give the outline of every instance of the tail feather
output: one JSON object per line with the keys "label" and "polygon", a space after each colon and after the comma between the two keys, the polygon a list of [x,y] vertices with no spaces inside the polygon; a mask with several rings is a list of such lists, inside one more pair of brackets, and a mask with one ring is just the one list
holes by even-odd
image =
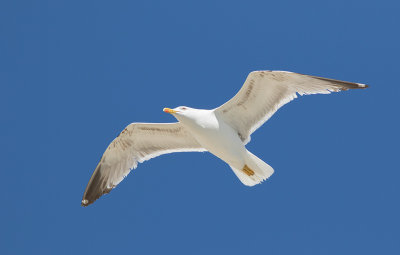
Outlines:
{"label": "tail feather", "polygon": [[233,171],[242,183],[247,186],[253,186],[260,183],[265,180],[269,178],[274,172],[273,168],[266,163],[250,152],[248,152],[248,156],[245,161],[245,165],[240,169],[234,167],[230,165]]}

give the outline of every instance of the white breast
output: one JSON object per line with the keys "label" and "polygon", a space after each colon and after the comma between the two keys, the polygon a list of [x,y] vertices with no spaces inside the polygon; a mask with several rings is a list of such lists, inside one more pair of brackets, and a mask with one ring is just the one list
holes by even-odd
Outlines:
{"label": "white breast", "polygon": [[238,167],[242,167],[244,163],[244,157],[246,153],[246,149],[238,134],[234,129],[221,119],[217,118],[213,110],[203,111],[191,121],[183,121],[182,123],[192,134],[201,146],[230,165],[238,165]]}

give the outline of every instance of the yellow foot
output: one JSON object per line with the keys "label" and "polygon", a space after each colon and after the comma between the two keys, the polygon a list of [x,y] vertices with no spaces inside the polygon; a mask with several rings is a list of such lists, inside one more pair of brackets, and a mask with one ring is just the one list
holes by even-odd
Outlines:
{"label": "yellow foot", "polygon": [[245,165],[242,170],[243,172],[249,176],[250,176],[254,175],[254,171],[251,169],[246,165]]}

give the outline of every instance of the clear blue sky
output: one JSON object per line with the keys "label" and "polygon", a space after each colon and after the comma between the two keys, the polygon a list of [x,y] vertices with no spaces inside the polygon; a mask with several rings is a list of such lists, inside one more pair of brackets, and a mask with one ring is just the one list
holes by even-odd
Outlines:
{"label": "clear blue sky", "polygon": [[[0,109],[1,133],[0,254],[396,254],[400,254],[400,233],[399,100],[400,87],[398,78],[400,53],[399,14],[400,4],[396,1],[164,1],[0,1]],[[249,72],[254,70],[285,70],[369,84],[370,89],[303,97],[285,106],[254,134],[247,148],[274,167],[275,174],[261,185],[249,188],[241,184],[225,163],[208,153],[185,153],[165,155],[142,164],[114,190],[87,208],[80,207],[81,197],[94,168],[108,144],[130,122],[173,122],[173,117],[162,112],[162,108],[186,105],[198,108],[213,108],[228,100],[238,91]]]}

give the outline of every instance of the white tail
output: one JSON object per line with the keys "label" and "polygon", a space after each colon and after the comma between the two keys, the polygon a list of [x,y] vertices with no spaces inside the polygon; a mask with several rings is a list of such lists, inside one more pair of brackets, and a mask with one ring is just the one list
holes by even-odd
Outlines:
{"label": "white tail", "polygon": [[274,172],[273,168],[253,154],[248,151],[248,155],[245,161],[245,164],[242,169],[237,169],[230,165],[230,166],[236,175],[244,185],[253,186],[260,183],[270,177]]}

